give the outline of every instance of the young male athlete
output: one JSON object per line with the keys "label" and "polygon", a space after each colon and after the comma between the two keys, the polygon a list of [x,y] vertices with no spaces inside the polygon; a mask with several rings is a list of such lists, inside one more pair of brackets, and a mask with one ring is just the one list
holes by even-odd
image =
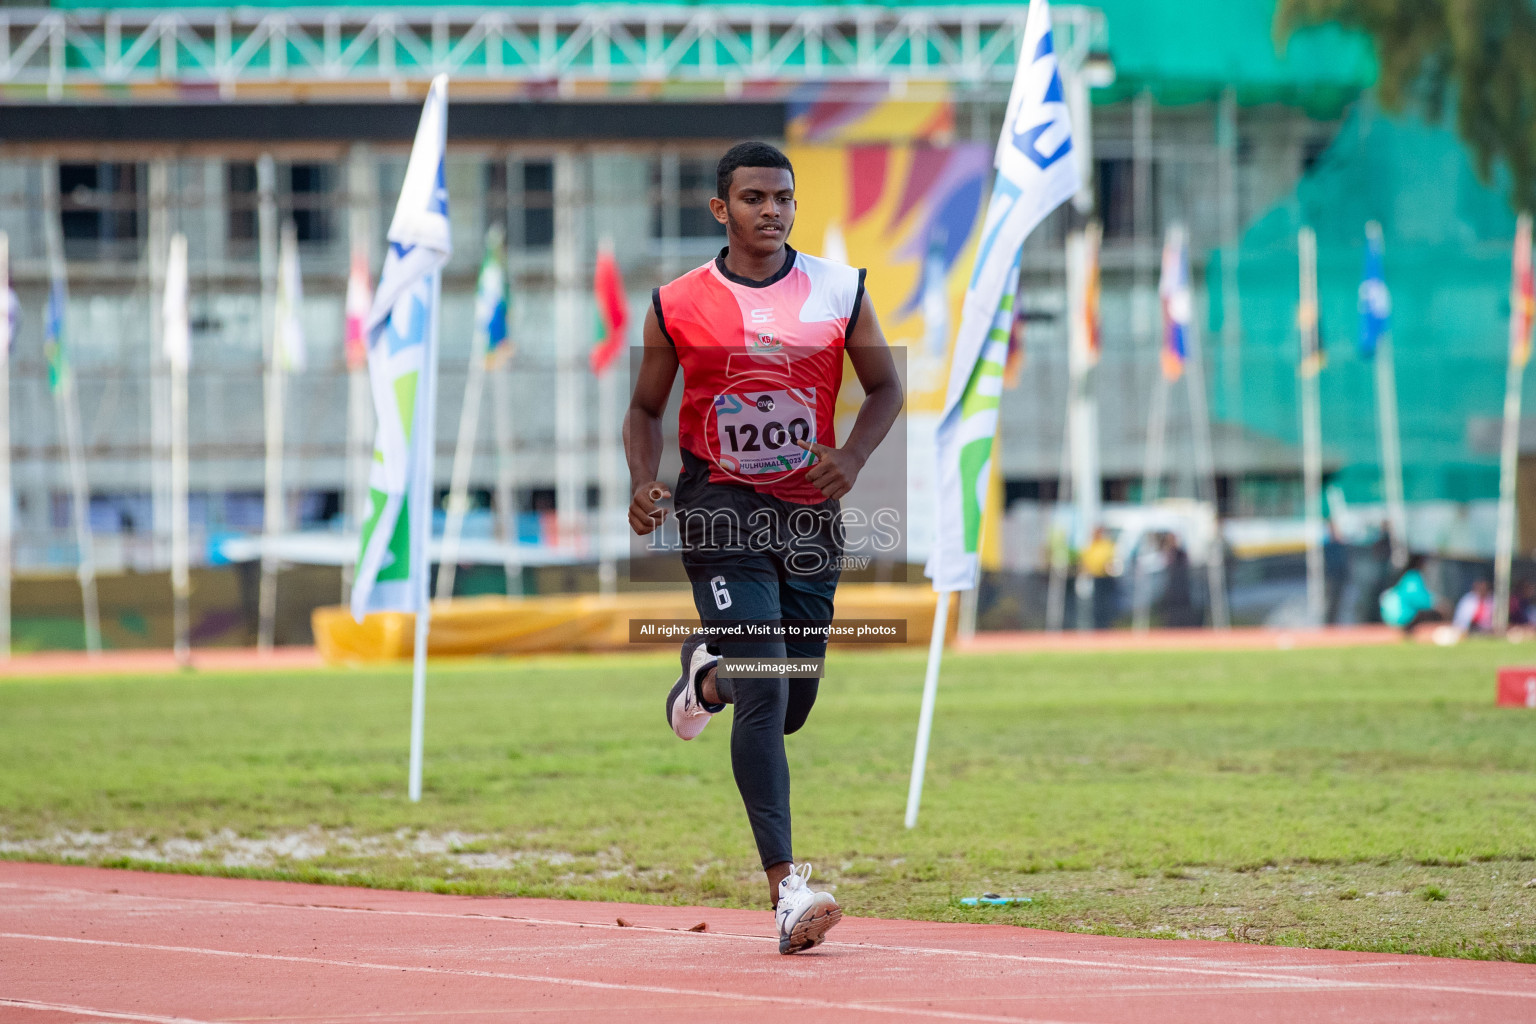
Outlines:
{"label": "young male athlete", "polygon": [[[693,739],[726,704],[733,704],[731,760],[777,913],[780,953],[792,953],[818,944],[842,914],[831,894],[809,890],[810,864],[795,865],[791,845],[790,782],[783,738],[803,726],[817,695],[818,680],[770,674],[729,679],[717,671],[720,661],[823,657],[844,540],[839,503],[900,412],[903,392],[859,269],[797,252],[787,244],[796,213],[794,172],[787,157],[770,145],[750,142],[734,146],[720,160],[711,212],[726,227],[727,245],[714,260],[656,290],[645,322],[643,357],[623,432],[634,491],[628,519],[635,534],[647,535],[661,525],[667,511],[656,504],[673,494],[657,477],[662,450],[661,420],[679,367],[684,379],[679,425],[682,466],[674,501],[685,566],[701,621],[717,635],[694,634],[681,648],[682,674],[666,696],[667,719],[680,739]],[[841,447],[833,432],[845,352],[866,395]]]}

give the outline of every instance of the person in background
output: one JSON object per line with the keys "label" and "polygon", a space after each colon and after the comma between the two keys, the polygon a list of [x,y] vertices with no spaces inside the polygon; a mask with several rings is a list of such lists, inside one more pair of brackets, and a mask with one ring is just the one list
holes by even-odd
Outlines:
{"label": "person in background", "polygon": [[1526,579],[1518,585],[1511,597],[1510,623],[1525,626],[1536,626],[1536,580]]}
{"label": "person in background", "polygon": [[1411,634],[1414,628],[1423,623],[1444,621],[1445,616],[1440,602],[1430,590],[1423,575],[1425,560],[1423,555],[1414,555],[1397,581],[1380,595],[1379,605],[1382,621],[1403,631],[1405,635]]}
{"label": "person in background", "polygon": [[[1393,581],[1394,569],[1391,557],[1392,547],[1392,537],[1390,523],[1383,519],[1375,541],[1371,544],[1369,562],[1374,568],[1373,585],[1367,593],[1379,594],[1391,586]],[[1381,622],[1379,607],[1367,597],[1368,608],[1362,620],[1369,622]]]}
{"label": "person in background", "polygon": [[1325,582],[1325,623],[1340,624],[1345,620],[1342,614],[1342,601],[1348,577],[1350,549],[1341,536],[1336,522],[1331,517],[1328,521],[1323,547]]}
{"label": "person in background", "polygon": [[1082,572],[1092,579],[1093,628],[1103,629],[1112,627],[1116,607],[1117,581],[1113,575],[1113,563],[1115,555],[1115,544],[1102,527],[1095,527],[1091,540],[1080,556],[1080,565]]}
{"label": "person in background", "polygon": [[1164,626],[1175,628],[1189,628],[1199,626],[1200,622],[1195,610],[1189,556],[1176,535],[1170,532],[1162,535],[1161,539],[1165,563],[1164,587],[1160,604],[1161,619]]}
{"label": "person in background", "polygon": [[1489,633],[1493,631],[1494,596],[1488,581],[1480,578],[1474,581],[1470,590],[1460,598],[1455,608],[1452,621],[1454,626],[1463,634],[1474,633]]}

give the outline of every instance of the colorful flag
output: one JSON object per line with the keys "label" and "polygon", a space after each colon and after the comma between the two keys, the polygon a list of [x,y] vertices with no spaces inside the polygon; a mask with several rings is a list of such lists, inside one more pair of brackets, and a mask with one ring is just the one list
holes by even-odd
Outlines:
{"label": "colorful flag", "polygon": [[345,297],[345,357],[348,370],[361,370],[367,366],[366,322],[372,303],[373,297],[367,252],[363,245],[354,243]]}
{"label": "colorful flag", "polygon": [[1511,293],[1510,348],[1511,358],[1518,367],[1526,365],[1531,354],[1533,325],[1536,325],[1536,277],[1533,273],[1532,254],[1532,230],[1530,214],[1521,214],[1518,219],[1514,250]]}
{"label": "colorful flag", "polygon": [[1102,343],[1102,324],[1100,311],[1101,287],[1100,257],[1102,234],[1102,226],[1096,220],[1090,222],[1084,232],[1085,278],[1082,315],[1085,322],[1085,335],[1088,346],[1088,366],[1096,366],[1100,359]]}
{"label": "colorful flag", "polygon": [[44,315],[44,342],[43,349],[47,365],[50,391],[56,395],[62,391],[67,380],[69,367],[65,345],[65,320],[67,304],[67,286],[61,267],[55,266],[51,276],[49,292]]}
{"label": "colorful flag", "polygon": [[357,621],[373,610],[425,611],[433,453],[431,447],[441,270],[452,252],[444,164],[448,76],[440,74],[431,82],[388,237],[390,244],[372,308],[366,322],[369,372],[378,428],[351,607]]}
{"label": "colorful flag", "polygon": [[504,234],[498,224],[487,231],[486,250],[477,283],[473,343],[478,351],[483,352],[487,366],[494,366],[509,356],[511,348],[508,331],[508,300],[507,273],[503,254]]}
{"label": "colorful flag", "polygon": [[302,281],[295,225],[290,221],[284,225],[280,241],[278,274],[275,303],[273,354],[284,371],[291,373],[303,371],[307,365],[306,343],[300,317],[302,304]]}
{"label": "colorful flag", "polygon": [[1384,246],[1382,230],[1379,223],[1372,221],[1366,225],[1366,245],[1362,278],[1359,289],[1358,304],[1360,315],[1359,356],[1366,360],[1374,359],[1380,338],[1390,330],[1391,297],[1384,278],[1383,255]]}
{"label": "colorful flag", "polygon": [[186,235],[178,232],[171,239],[166,271],[162,311],[163,353],[172,367],[185,372],[190,364],[190,326],[189,303],[188,244]]}
{"label": "colorful flag", "polygon": [[1166,381],[1177,381],[1182,375],[1188,349],[1188,337],[1192,316],[1192,301],[1185,235],[1182,225],[1173,225],[1168,230],[1163,251],[1159,286],[1163,323],[1163,340],[1161,352],[1162,371]]}
{"label": "colorful flag", "polygon": [[629,310],[621,276],[615,260],[611,245],[605,243],[600,249],[594,274],[594,293],[604,333],[603,338],[589,353],[589,360],[593,373],[601,375],[618,357],[627,345],[626,331],[629,319]]}
{"label": "colorful flag", "polygon": [[1016,294],[1013,320],[1010,331],[1004,369],[1003,384],[1005,390],[1013,390],[1019,385],[1026,362],[1026,336],[1027,330],[1026,319],[1022,307],[1022,289]]}
{"label": "colorful flag", "polygon": [[1027,235],[1052,211],[1076,193],[1081,181],[1057,59],[1054,53],[1049,6],[1046,0],[1031,0],[1019,63],[995,157],[996,173],[951,360],[945,405],[936,434],[937,470],[935,540],[925,572],[939,592],[974,588],[979,574],[978,543],[998,419],[1001,390],[1022,248]]}

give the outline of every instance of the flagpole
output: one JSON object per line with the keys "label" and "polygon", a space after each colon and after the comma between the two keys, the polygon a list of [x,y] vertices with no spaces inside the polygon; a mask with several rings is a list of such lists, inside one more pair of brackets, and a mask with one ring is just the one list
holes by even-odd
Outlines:
{"label": "flagpole", "polygon": [[[1068,395],[1068,430],[1070,441],[1075,513],[1075,536],[1079,550],[1085,550],[1099,524],[1101,502],[1097,428],[1097,408],[1092,391],[1093,374],[1085,299],[1087,246],[1083,230],[1074,230],[1068,234],[1066,242],[1067,293],[1069,314],[1068,339],[1069,386]],[[1080,563],[1075,587],[1078,600],[1076,620],[1078,631],[1094,629],[1093,578],[1087,574]]]}
{"label": "flagpole", "polygon": [[[615,415],[622,407],[615,367],[611,365],[599,373],[598,388],[600,503],[602,514],[597,533],[599,548],[599,592],[605,595],[613,595],[617,588],[617,559],[611,541],[613,525],[623,520],[618,498],[619,491],[618,478],[620,461],[618,453],[621,427]],[[619,357],[627,362],[629,352],[627,344]]]}
{"label": "flagpole", "polygon": [[14,499],[11,466],[10,386],[10,357],[13,344],[10,275],[9,237],[5,231],[0,230],[0,660],[9,660],[12,652],[12,617],[11,613],[13,525],[12,512]]}
{"label": "flagpole", "polygon": [[478,326],[471,344],[465,389],[452,466],[444,535],[436,587],[436,600],[445,602],[453,597],[459,546],[468,503],[467,492],[478,428],[479,414],[486,372],[485,362],[487,355],[485,341]]}
{"label": "flagpole", "polygon": [[568,151],[557,154],[554,163],[554,235],[553,252],[555,295],[555,462],[557,545],[568,554],[576,554],[586,518],[584,458],[581,443],[583,408],[578,339],[586,335],[581,325],[582,302],[579,288],[583,237],[578,201],[582,176],[582,154]]}
{"label": "flagpole", "polygon": [[1364,276],[1360,287],[1361,353],[1374,362],[1383,497],[1385,502],[1392,563],[1399,571],[1406,566],[1408,551],[1395,377],[1395,366],[1390,327],[1390,297],[1384,280],[1384,240],[1380,222],[1370,221],[1365,226],[1367,244]]}
{"label": "flagpole", "polygon": [[905,827],[911,829],[916,826],[923,788],[939,676],[946,633],[951,593],[945,590],[937,593],[934,619],[926,670],[905,817]]}
{"label": "flagpole", "polygon": [[[349,533],[359,533],[367,513],[369,464],[372,452],[372,397],[366,362],[362,367],[348,370],[348,428],[346,466],[346,528]],[[355,565],[343,565],[343,599],[348,605],[355,578]]]}
{"label": "flagpole", "polygon": [[[56,344],[61,347],[55,371],[58,377],[55,393],[56,406],[65,440],[71,486],[72,514],[78,548],[77,577],[81,588],[84,637],[88,655],[99,655],[101,649],[99,612],[94,561],[94,543],[89,514],[89,491],[85,471],[78,396],[73,373],[67,362],[66,338],[63,328],[66,309],[59,308],[60,328]],[[59,301],[67,305],[67,268],[62,245],[57,161],[51,158],[43,161],[44,238],[50,270],[50,279],[61,289]]]}
{"label": "flagpole", "polygon": [[521,562],[519,550],[518,510],[516,506],[516,477],[514,427],[509,390],[508,359],[488,371],[492,383],[493,419],[498,457],[497,461],[496,504],[502,539],[508,548],[504,563],[505,591],[508,596],[522,595]]}
{"label": "flagpole", "polygon": [[1072,537],[1070,528],[1064,535],[1060,544],[1055,542],[1056,515],[1062,507],[1072,503],[1071,450],[1071,434],[1064,416],[1061,454],[1059,465],[1057,496],[1048,526],[1047,536],[1050,540],[1050,561],[1047,591],[1046,614],[1046,630],[1057,633],[1064,629],[1066,581],[1070,568]]}
{"label": "flagpole", "polygon": [[[275,164],[270,154],[263,153],[258,160],[258,255],[261,286],[261,322],[266,359],[263,536],[258,612],[257,648],[266,653],[272,649],[275,637],[277,562],[274,551],[276,538],[282,532],[285,513],[282,485],[284,370],[277,340],[276,296],[279,254],[277,214],[275,198]],[[284,224],[282,231],[286,237],[289,226]]]}
{"label": "flagpole", "polygon": [[[187,429],[188,390],[187,381],[189,338],[182,338],[180,355],[170,359],[171,497],[171,574],[174,608],[175,655],[178,665],[190,666],[189,598],[188,444]],[[178,231],[170,240],[169,273],[178,274],[182,292],[178,300],[184,305],[187,301],[187,238]],[[184,307],[179,314],[180,324],[165,323],[166,332],[185,329],[187,317]]]}
{"label": "flagpole", "polygon": [[1495,568],[1494,632],[1501,633],[1507,631],[1516,525],[1516,491],[1523,376],[1528,353],[1530,323],[1528,310],[1522,310],[1522,270],[1531,260],[1532,227],[1530,214],[1522,213],[1517,220],[1514,260],[1515,282],[1511,296],[1509,360],[1507,366],[1500,466],[1500,487],[1497,527]]}
{"label": "flagpole", "polygon": [[164,160],[154,160],[148,168],[148,243],[146,247],[149,274],[150,310],[149,320],[153,341],[150,346],[150,405],[152,452],[150,463],[152,514],[150,536],[150,563],[157,572],[169,564],[169,526],[172,516],[169,472],[171,460],[169,410],[169,368],[160,342],[164,332],[162,300],[166,281],[166,261],[170,246],[169,201],[169,168]]}
{"label": "flagpole", "polygon": [[[1146,450],[1142,484],[1142,506],[1148,508],[1154,507],[1159,497],[1163,473],[1168,403],[1170,383],[1159,367],[1156,374],[1149,413]],[[1143,634],[1150,629],[1151,607],[1151,582],[1143,568],[1143,558],[1138,554],[1133,571],[1133,631]]]}
{"label": "flagpole", "polygon": [[1324,566],[1322,548],[1321,482],[1322,472],[1319,382],[1318,300],[1317,291],[1316,236],[1312,228],[1304,226],[1298,231],[1298,251],[1300,282],[1300,300],[1299,321],[1301,344],[1300,380],[1303,447],[1303,477],[1305,516],[1308,621],[1312,626],[1324,625],[1326,602]]}
{"label": "flagpole", "polygon": [[[372,405],[366,357],[355,361],[350,351],[346,353],[347,379],[347,437],[344,470],[346,482],[345,528],[347,532],[360,532],[368,496],[369,464],[372,452]],[[372,269],[368,255],[373,244],[376,201],[375,169],[370,150],[366,144],[354,144],[348,153],[348,234],[353,263],[360,259],[366,270],[366,276],[371,279]],[[348,605],[356,566],[345,563],[342,568],[342,603]]]}
{"label": "flagpole", "polygon": [[1206,560],[1212,629],[1225,630],[1230,627],[1230,614],[1226,588],[1225,559],[1206,385],[1205,381],[1201,331],[1197,320],[1191,317],[1186,377],[1191,409],[1195,470],[1196,477],[1212,512],[1214,530],[1212,548]]}
{"label": "flagpole", "polygon": [[1387,331],[1378,341],[1375,364],[1379,422],[1381,441],[1384,494],[1391,533],[1391,557],[1393,565],[1399,569],[1406,567],[1409,554],[1398,414],[1396,395],[1394,355],[1391,332]]}
{"label": "flagpole", "polygon": [[414,635],[411,737],[409,772],[409,800],[419,803],[421,796],[423,764],[426,671],[431,611],[429,585],[431,560],[429,550],[432,528],[434,466],[436,449],[435,424],[439,358],[439,330],[442,272],[439,268],[432,273],[433,312],[429,320],[428,351],[424,360],[415,429],[420,433],[409,496],[410,504],[411,553],[417,563],[413,570],[419,593]]}

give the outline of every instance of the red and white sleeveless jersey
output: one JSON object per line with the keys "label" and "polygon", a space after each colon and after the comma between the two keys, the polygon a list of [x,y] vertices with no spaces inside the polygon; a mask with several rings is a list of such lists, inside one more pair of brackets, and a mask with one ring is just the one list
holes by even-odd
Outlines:
{"label": "red and white sleeveless jersey", "polygon": [[811,456],[791,441],[805,438],[835,447],[834,412],[843,372],[844,342],[856,321],[864,287],[864,271],[787,248],[787,258],[781,270],[767,280],[753,281],[733,274],[724,267],[725,250],[715,259],[652,293],[658,324],[675,348],[684,379],[679,428],[681,446],[709,464],[712,482],[740,484],[791,502],[816,505],[826,497],[803,477]]}

